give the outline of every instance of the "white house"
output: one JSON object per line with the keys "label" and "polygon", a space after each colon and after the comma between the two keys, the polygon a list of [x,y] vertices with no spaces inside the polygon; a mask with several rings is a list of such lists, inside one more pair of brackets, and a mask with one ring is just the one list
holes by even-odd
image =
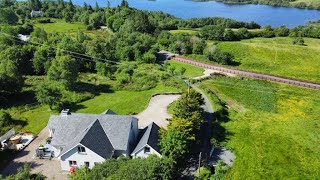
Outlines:
{"label": "white house", "polygon": [[41,11],[36,11],[32,10],[30,14],[32,18],[33,17],[42,17],[43,16],[43,12]]}
{"label": "white house", "polygon": [[147,157],[151,154],[154,154],[158,156],[158,157],[162,157],[160,153],[159,140],[159,133],[160,127],[154,123],[153,122],[140,132],[141,136],[142,136],[137,145],[131,154],[132,157],[135,158],[143,158]]}
{"label": "white house", "polygon": [[[72,167],[78,167],[87,166],[91,168],[97,163],[101,163],[107,159],[114,158],[121,156],[129,156],[134,153],[134,157],[145,157],[152,153],[161,156],[158,149],[155,144],[148,140],[152,137],[158,139],[157,134],[154,133],[158,127],[153,123],[139,133],[138,124],[138,119],[130,116],[117,115],[109,109],[102,114],[89,114],[71,113],[68,111],[64,111],[59,115],[51,115],[47,126],[49,130],[49,137],[51,137],[51,144],[55,157],[59,158],[60,160],[62,170],[68,170]],[[136,149],[140,149],[140,146],[150,146],[150,152],[143,152],[133,153]],[[147,138],[147,144],[144,143]],[[144,135],[145,132],[148,135]]]}

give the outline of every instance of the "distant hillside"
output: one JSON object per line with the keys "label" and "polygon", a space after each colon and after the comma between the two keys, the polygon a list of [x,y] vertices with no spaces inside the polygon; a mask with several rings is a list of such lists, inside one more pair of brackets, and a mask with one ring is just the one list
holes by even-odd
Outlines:
{"label": "distant hillside", "polygon": [[[230,4],[263,4],[277,6],[290,6],[300,8],[301,8],[320,9],[320,1],[318,0],[216,0],[214,1],[222,2]],[[201,0],[194,0],[197,1],[203,1]],[[203,0],[205,1],[207,0]]]}

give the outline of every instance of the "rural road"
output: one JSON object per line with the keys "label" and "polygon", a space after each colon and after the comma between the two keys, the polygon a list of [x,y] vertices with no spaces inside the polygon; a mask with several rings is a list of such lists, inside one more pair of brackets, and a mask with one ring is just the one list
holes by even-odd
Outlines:
{"label": "rural road", "polygon": [[282,83],[289,84],[302,87],[315,89],[320,90],[320,84],[299,80],[287,78],[271,75],[254,72],[246,70],[242,70],[231,68],[218,66],[196,61],[197,60],[188,59],[178,56],[174,56],[176,57],[171,57],[171,60],[200,67],[203,68],[215,70],[231,74],[235,74],[252,78],[260,79],[270,81]]}
{"label": "rural road", "polygon": [[[207,96],[197,87],[191,84],[190,83],[191,88],[200,93],[202,96],[204,100],[204,105],[203,103],[202,107],[204,111],[204,116],[205,120],[201,126],[199,139],[201,139],[200,146],[198,150],[199,152],[197,153],[202,153],[202,160],[206,160],[210,159],[209,157],[209,153],[211,149],[210,140],[212,133],[212,125],[213,113],[214,113],[212,105],[209,100]],[[196,156],[192,156],[187,162],[187,167],[183,170],[182,175],[182,179],[194,179],[194,177],[198,168],[198,154]],[[187,80],[186,83],[188,84]]]}

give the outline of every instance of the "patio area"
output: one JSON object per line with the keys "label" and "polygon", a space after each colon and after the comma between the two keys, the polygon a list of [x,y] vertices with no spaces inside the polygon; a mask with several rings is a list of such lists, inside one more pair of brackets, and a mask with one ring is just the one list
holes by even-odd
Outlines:
{"label": "patio area", "polygon": [[[46,158],[41,159],[37,157],[35,157],[36,150],[41,144],[45,144],[46,140],[48,136],[48,129],[44,128],[38,135],[27,147],[17,154],[17,155],[14,160],[9,163],[6,168],[5,167],[1,173],[3,175],[7,175],[14,174],[17,172],[18,168],[23,167],[24,163],[29,163],[31,167],[32,173],[41,173],[47,177],[47,179],[52,179],[67,180],[67,179],[69,172],[63,171],[61,169],[60,163],[58,159],[54,158],[50,160]],[[44,146],[44,148],[48,148],[50,146]]]}

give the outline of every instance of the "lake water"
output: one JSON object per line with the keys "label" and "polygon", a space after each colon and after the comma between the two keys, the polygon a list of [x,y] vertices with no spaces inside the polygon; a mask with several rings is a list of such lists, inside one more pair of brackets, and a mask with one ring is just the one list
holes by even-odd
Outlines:
{"label": "lake water", "polygon": [[[288,27],[295,27],[301,25],[306,25],[308,21],[314,21],[320,19],[320,11],[316,10],[301,9],[293,8],[281,7],[277,7],[262,5],[255,5],[251,4],[247,5],[229,5],[217,2],[212,1],[208,2],[196,2],[185,0],[158,0],[154,1],[144,0],[128,0],[129,6],[144,10],[157,11],[162,11],[184,19],[190,18],[209,17],[223,17],[230,18],[247,22],[254,21],[258,23],[263,26],[267,25],[278,26],[285,25]],[[88,4],[95,5],[95,1],[87,0],[73,0],[74,3],[78,5],[83,5],[84,1]],[[120,4],[121,0],[109,0],[112,7]],[[105,7],[107,4],[107,0],[97,0],[98,4]]]}

